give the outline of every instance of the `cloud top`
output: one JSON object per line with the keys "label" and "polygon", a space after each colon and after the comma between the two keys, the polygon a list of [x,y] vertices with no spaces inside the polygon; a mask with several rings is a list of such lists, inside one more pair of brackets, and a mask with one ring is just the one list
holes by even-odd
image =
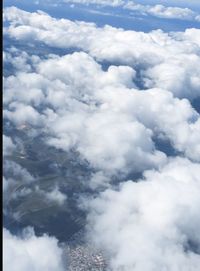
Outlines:
{"label": "cloud top", "polygon": [[28,271],[26,270],[34,271],[36,270],[40,271],[44,270],[55,271],[63,271],[64,267],[62,261],[62,250],[58,247],[58,243],[56,239],[45,235],[40,237],[35,236],[34,231],[30,228],[26,228],[28,229],[24,230],[23,236],[19,237],[11,234],[8,230],[4,229],[3,232],[3,269],[6,271]]}

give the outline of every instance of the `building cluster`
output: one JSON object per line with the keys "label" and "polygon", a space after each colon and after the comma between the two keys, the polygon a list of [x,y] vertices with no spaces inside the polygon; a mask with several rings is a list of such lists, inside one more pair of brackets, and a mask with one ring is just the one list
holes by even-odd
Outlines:
{"label": "building cluster", "polygon": [[105,271],[106,269],[106,263],[104,258],[102,254],[92,249],[92,248],[80,245],[77,246],[72,248],[69,248],[68,253],[69,254],[68,256],[69,264],[68,262],[69,271]]}

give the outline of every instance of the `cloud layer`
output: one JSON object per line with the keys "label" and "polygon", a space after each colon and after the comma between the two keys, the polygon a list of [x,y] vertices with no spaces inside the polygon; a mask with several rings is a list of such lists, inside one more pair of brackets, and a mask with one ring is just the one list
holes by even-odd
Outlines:
{"label": "cloud layer", "polygon": [[165,6],[161,4],[152,5],[148,5],[140,4],[134,1],[124,0],[105,0],[101,1],[97,0],[66,0],[63,2],[68,3],[87,5],[96,5],[103,6],[120,7],[124,9],[139,13],[141,15],[149,15],[154,16],[160,18],[171,19],[190,20],[194,20],[199,21],[199,14],[196,12],[188,8],[178,7],[174,6],[176,7]]}
{"label": "cloud layer", "polygon": [[[4,77],[4,122],[17,131],[27,129],[27,136],[34,137],[41,134],[45,144],[67,153],[74,152],[90,173],[85,184],[94,190],[95,197],[82,199],[82,206],[88,214],[88,238],[107,253],[110,268],[114,271],[122,270],[127,271],[165,271],[188,270],[197,271],[200,263],[200,241],[199,237],[200,221],[198,207],[200,203],[200,119],[198,108],[193,106],[200,96],[200,48],[199,29],[188,29],[184,32],[166,33],[160,30],[147,33],[119,29],[108,26],[98,28],[94,23],[76,22],[64,19],[56,19],[41,11],[31,13],[12,7],[4,10],[4,19],[8,24],[4,30],[5,36],[27,46],[19,48],[12,46],[4,50],[4,67],[12,67]],[[6,270],[12,270],[8,260],[11,254],[19,263],[19,270],[45,270],[62,270],[61,252],[55,239],[45,236],[37,237],[32,233],[19,238],[4,230],[5,250],[9,251],[5,257]],[[35,181],[33,176],[20,165],[10,160],[9,156],[18,148],[17,136],[6,132],[3,138],[5,166],[4,190],[6,194],[15,182],[28,183]],[[67,198],[56,185],[50,192],[36,191],[49,200],[62,205]],[[37,261],[38,253],[42,254],[47,249],[51,261]],[[157,6],[152,12],[171,14],[176,11]],[[62,54],[48,53],[51,48],[62,48]],[[42,48],[47,48],[41,57],[37,52]],[[22,246],[22,253],[15,249]],[[37,250],[38,245],[42,251]]]}
{"label": "cloud layer", "polygon": [[[21,40],[34,42],[36,40],[50,46],[58,47],[67,49],[72,47],[81,49],[101,61],[107,61],[125,65],[129,65],[137,68],[142,66],[144,69],[142,78],[146,87],[153,86],[165,87],[180,97],[194,97],[199,95],[199,69],[193,69],[193,63],[199,64],[199,46],[200,42],[198,38],[199,34],[199,29],[189,29],[184,32],[170,33],[165,33],[160,30],[153,31],[149,33],[145,33],[132,31],[126,31],[108,26],[102,28],[98,28],[93,24],[81,22],[74,22],[64,19],[56,20],[44,13],[28,13],[13,7],[5,9],[4,18],[12,23],[5,31],[8,36]],[[177,71],[177,77],[172,72],[175,68]],[[162,73],[158,72],[162,69]]]}
{"label": "cloud layer", "polygon": [[110,265],[112,270],[137,271],[173,270],[198,271],[200,262],[200,241],[199,237],[200,219],[199,212],[200,196],[200,182],[199,178],[200,170],[200,166],[185,159],[177,158],[172,160],[158,172],[154,171],[148,171],[144,173],[145,178],[137,183],[130,181],[122,183],[118,191],[108,190],[103,193],[96,199],[90,201],[91,213],[89,217],[90,233],[89,238],[92,236],[94,243],[109,252],[111,259]]}

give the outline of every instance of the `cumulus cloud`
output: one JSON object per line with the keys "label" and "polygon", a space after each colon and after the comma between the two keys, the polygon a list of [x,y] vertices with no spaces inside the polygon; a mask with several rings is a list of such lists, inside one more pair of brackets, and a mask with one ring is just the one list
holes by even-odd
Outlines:
{"label": "cumulus cloud", "polygon": [[97,198],[90,202],[91,212],[89,218],[89,238],[92,238],[95,244],[107,251],[110,256],[110,264],[111,270],[122,270],[126,271],[133,270],[181,270],[187,270],[198,271],[200,262],[200,241],[199,237],[200,219],[198,207],[200,203],[200,166],[186,159],[180,158],[173,159],[159,171],[148,171],[144,173],[145,178],[139,182],[128,181],[120,185],[119,190],[113,190],[109,189],[104,192]]}
{"label": "cumulus cloud", "polygon": [[110,96],[111,102],[116,101],[114,106],[118,105],[121,111],[131,116],[135,116],[141,123],[154,132],[154,135],[164,135],[164,137],[170,140],[175,149],[185,152],[185,155],[191,158],[199,160],[199,154],[200,154],[198,137],[199,129],[199,114],[193,109],[188,100],[184,99],[181,100],[173,97],[171,93],[160,89],[151,89],[144,91],[131,90],[126,90],[126,95],[124,95],[125,91],[117,91],[114,93],[109,92]]}
{"label": "cumulus cloud", "polygon": [[[194,98],[200,96],[200,57],[197,55],[190,55],[184,54],[179,58],[175,58],[160,64],[156,65],[155,67],[151,68],[146,71],[146,87],[158,86],[162,86],[166,89],[173,92],[176,96],[181,97]],[[194,66],[196,67],[194,70]]]}
{"label": "cumulus cloud", "polygon": [[25,105],[21,103],[19,103],[13,102],[13,103],[9,105],[9,110],[5,109],[3,112],[4,116],[4,118],[9,120],[16,124],[18,126],[27,124],[36,125],[41,125],[42,123],[42,119],[41,121],[40,115],[33,107],[29,105]]}
{"label": "cumulus cloud", "polygon": [[56,187],[52,190],[48,192],[43,190],[40,190],[38,186],[36,186],[36,192],[38,193],[47,199],[48,201],[57,203],[59,205],[63,205],[67,198],[67,196],[60,191],[58,187]]}
{"label": "cumulus cloud", "polygon": [[165,6],[161,4],[152,5],[148,5],[140,4],[134,1],[124,0],[105,0],[101,1],[97,0],[66,0],[63,2],[68,3],[87,5],[95,5],[106,6],[119,7],[136,12],[139,12],[140,15],[151,15],[160,18],[174,19],[189,20],[194,20],[199,21],[199,14],[192,10],[188,8]]}
{"label": "cumulus cloud", "polygon": [[195,17],[196,21],[200,22],[200,15],[198,15]]}
{"label": "cumulus cloud", "polygon": [[33,73],[27,73],[23,70],[24,71],[20,73],[16,76],[11,75],[11,76],[4,78],[4,89],[5,91],[3,97],[3,102],[5,106],[10,104],[13,100],[13,97],[15,97],[15,102],[23,102],[23,103],[35,106],[39,105],[43,100],[44,99],[44,95],[42,91],[42,90],[45,86],[45,81],[40,75]]}
{"label": "cumulus cloud", "polygon": [[138,11],[142,13],[143,14],[152,15],[156,17],[163,18],[172,19],[191,20],[196,20],[197,13],[192,10],[188,8],[172,7],[159,4],[152,6],[154,5],[144,5],[138,4],[132,1],[128,1],[124,6],[125,9],[129,9],[134,11]]}
{"label": "cumulus cloud", "polygon": [[[31,70],[31,66],[27,63],[28,58],[28,54],[26,52],[22,52],[13,47],[14,48],[11,48],[12,55],[12,57],[10,52],[3,51],[3,62],[9,64],[11,64],[16,71],[20,70],[27,71],[27,72]],[[17,53],[16,54],[14,57],[13,53]]]}
{"label": "cumulus cloud", "polygon": [[56,238],[45,235],[38,237],[35,234],[32,228],[26,228],[21,236],[16,236],[10,233],[7,229],[3,229],[3,269],[6,271],[28,271],[26,270],[35,271],[35,270],[40,271],[46,270],[53,271],[63,271],[64,269],[62,258],[62,249],[58,246],[58,242]]}
{"label": "cumulus cloud", "polygon": [[[200,42],[198,29],[188,29],[184,32],[163,33],[160,29],[149,33],[126,31],[108,26],[98,28],[94,23],[74,22],[64,19],[55,19],[42,12],[29,13],[13,7],[5,9],[4,17],[9,23],[5,34],[22,42],[27,41],[57,48],[72,48],[75,52],[64,55],[49,54],[42,58],[14,48],[4,51],[4,61],[11,64],[16,72],[4,76],[4,119],[18,129],[25,126],[42,133],[45,143],[68,152],[72,151],[78,154],[78,159],[85,161],[91,174],[88,182],[97,194],[96,199],[87,199],[84,203],[89,212],[88,221],[88,232],[94,243],[105,250],[108,256],[111,270],[138,271],[176,270],[197,271],[200,263],[200,241],[199,237],[200,219],[198,209],[200,202],[200,166],[200,115],[192,106],[194,100],[200,97],[200,79],[199,54]],[[34,233],[24,237],[15,237],[5,230],[5,234],[11,252],[15,259],[20,257],[21,270],[29,270],[29,264],[37,270],[61,270],[59,251],[56,240],[46,236],[36,238]],[[13,188],[18,180],[22,183],[30,182],[34,179],[29,172],[13,162],[5,161],[5,191]],[[50,258],[54,263],[36,261],[37,256],[31,247],[38,242],[45,243],[56,258]],[[66,197],[57,186],[50,191],[38,191],[49,201],[54,201],[61,205],[65,202]],[[10,154],[15,147],[13,139],[4,135],[5,154]],[[14,241],[21,246],[23,251],[28,250],[28,256],[16,253]],[[158,141],[168,144],[173,150],[173,154],[168,155],[167,151],[159,145]],[[173,12],[159,7],[155,12]],[[127,181],[137,174],[142,177]],[[98,194],[103,185],[105,192]],[[19,63],[19,68],[14,63],[15,58]],[[7,269],[11,270],[7,259],[6,262]],[[118,182],[124,180],[118,187]]]}
{"label": "cumulus cloud", "polygon": [[[5,86],[9,86],[10,91],[5,93],[5,104],[9,104],[9,109],[14,107],[15,111],[5,110],[4,116],[18,125],[28,122],[31,126],[46,121],[46,128],[52,136],[49,140],[49,144],[68,150],[77,145],[77,149],[81,154],[85,158],[95,167],[99,169],[104,169],[112,171],[123,169],[131,166],[132,157],[138,156],[138,161],[144,158],[144,167],[156,163],[164,158],[164,154],[159,154],[159,152],[151,153],[155,150],[154,145],[151,139],[151,131],[147,129],[135,120],[114,111],[104,101],[105,105],[96,106],[95,103],[103,103],[97,96],[102,90],[110,85],[115,92],[115,87],[130,87],[134,86],[133,79],[135,75],[135,71],[130,67],[122,66],[117,67],[111,66],[106,73],[101,68],[91,57],[84,53],[75,53],[72,55],[55,58],[40,62],[37,69],[39,74],[29,74],[27,78],[25,74],[20,74],[16,77],[9,77],[6,79]],[[42,104],[46,103],[47,107],[43,114],[39,114],[30,104],[34,99],[35,92],[40,94]],[[12,101],[17,90],[19,93],[18,97],[19,103]],[[42,85],[44,85],[43,96],[41,92],[35,91]],[[24,93],[31,90],[32,97],[28,96],[24,98]],[[47,108],[50,106],[54,108],[54,112]],[[136,164],[140,171],[140,161]],[[138,150],[133,147],[138,145]],[[34,83],[30,88],[30,82]],[[122,148],[116,148],[119,144]],[[24,114],[26,108],[28,113]],[[45,121],[41,122],[45,117]]]}
{"label": "cumulus cloud", "polygon": [[[143,161],[143,167],[163,161],[164,156],[155,151],[152,136],[161,133],[171,142],[175,149],[184,153],[191,158],[199,160],[199,142],[198,138],[199,128],[199,116],[186,99],[181,100],[175,97],[167,90],[171,87],[164,89],[150,89],[143,91],[137,90],[134,81],[137,73],[129,66],[110,66],[107,71],[103,71],[100,65],[86,53],[81,52],[42,61],[36,67],[37,74],[19,74],[15,77],[6,77],[5,86],[10,90],[5,92],[5,102],[11,109],[16,107],[15,111],[5,110],[5,117],[17,124],[27,122],[32,125],[43,124],[46,128],[50,137],[48,143],[58,148],[68,149],[75,147],[92,165],[100,170],[105,169],[116,170],[124,168],[126,172],[129,167],[137,167],[140,171],[141,157]],[[35,110],[43,104],[45,110],[39,113]],[[30,96],[23,95],[31,89]],[[183,95],[184,88],[178,92]],[[19,93],[16,99],[14,93]],[[12,99],[19,100],[18,104]],[[26,107],[27,114],[23,114]],[[189,86],[186,91],[193,88]]]}
{"label": "cumulus cloud", "polygon": [[[166,160],[166,155],[157,149],[152,138],[161,136],[170,141],[173,147],[178,151],[184,153],[187,157],[199,161],[199,115],[192,107],[188,100],[175,98],[168,87],[161,89],[148,89],[143,91],[136,88],[136,71],[130,66],[110,66],[106,71],[89,55],[83,52],[75,53],[70,55],[54,56],[46,60],[40,60],[35,67],[35,73],[19,73],[15,76],[10,76],[5,79],[5,94],[4,98],[6,107],[4,111],[4,117],[18,126],[27,123],[32,126],[41,127],[47,135],[49,145],[68,151],[74,149],[79,152],[81,158],[87,160],[92,168],[109,175],[126,174],[135,171],[140,172],[147,168],[161,166]],[[184,92],[179,90],[179,96],[188,96]],[[147,73],[143,77],[147,79]],[[190,84],[187,90],[192,88]],[[19,94],[16,99],[15,93]],[[149,69],[149,76],[152,71]],[[26,96],[26,92],[31,93]]]}
{"label": "cumulus cloud", "polygon": [[105,6],[110,6],[115,7],[123,5],[125,1],[121,0],[64,0],[65,3],[72,3],[77,4],[75,3],[81,4],[91,5],[90,4]]}
{"label": "cumulus cloud", "polygon": [[[147,86],[152,85],[163,88],[166,84],[167,89],[171,91],[179,97],[183,97],[192,98],[199,95],[199,69],[194,69],[193,62],[199,64],[199,48],[200,42],[198,38],[199,34],[199,29],[189,29],[184,32],[170,33],[165,33],[160,30],[153,31],[149,33],[144,33],[132,31],[126,31],[108,26],[101,28],[97,28],[93,23],[74,22],[64,19],[57,20],[43,13],[29,13],[13,7],[5,9],[4,16],[5,20],[10,21],[10,26],[6,29],[6,33],[14,38],[22,40],[37,40],[48,45],[63,48],[69,48],[73,47],[81,49],[87,52],[92,56],[101,61],[106,61],[118,63],[131,66],[135,68],[142,67],[147,78],[143,78]],[[179,77],[172,74],[172,69],[176,69]],[[175,88],[171,87],[177,79]],[[34,38],[29,36],[34,34]],[[182,87],[185,91],[180,91]],[[158,72],[161,68],[162,73]],[[180,76],[184,79],[179,80]],[[169,67],[173,67],[170,71]]]}
{"label": "cumulus cloud", "polygon": [[157,5],[150,7],[148,10],[149,13],[155,16],[163,18],[174,19],[183,19],[190,20],[195,19],[195,12],[188,8],[170,7],[166,7],[162,5]]}

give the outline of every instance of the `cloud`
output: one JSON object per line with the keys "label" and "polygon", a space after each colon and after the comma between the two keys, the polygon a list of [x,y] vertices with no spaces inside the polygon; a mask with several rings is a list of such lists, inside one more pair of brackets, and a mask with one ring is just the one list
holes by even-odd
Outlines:
{"label": "cloud", "polygon": [[[165,160],[165,155],[155,149],[152,139],[152,132],[140,123],[135,118],[117,110],[114,104],[110,104],[110,100],[104,100],[103,92],[106,93],[109,86],[113,93],[117,93],[119,88],[134,87],[133,80],[135,76],[135,72],[131,67],[123,66],[110,66],[107,71],[103,71],[100,65],[91,57],[83,52],[41,61],[36,68],[38,74],[25,74],[21,73],[14,77],[9,77],[6,79],[5,86],[9,86],[9,91],[5,91],[5,104],[8,104],[8,109],[5,109],[4,116],[15,124],[20,125],[27,123],[33,126],[43,125],[47,134],[49,144],[67,151],[74,148],[79,152],[82,158],[88,160],[90,165],[98,170],[109,171],[113,175],[118,171],[122,173],[128,172],[133,168],[140,171],[144,168],[161,163]],[[25,91],[31,91],[31,96],[24,97]],[[37,112],[42,104],[44,109],[42,112]],[[35,92],[40,94],[41,100],[34,95]],[[16,91],[19,93],[16,101],[15,97]],[[43,92],[40,91],[43,86]],[[35,96],[37,103],[35,103]]]}
{"label": "cloud", "polygon": [[17,180],[21,185],[24,182],[32,182],[34,179],[27,170],[18,164],[16,162],[12,161],[5,160],[4,169],[6,176],[11,176],[16,178],[16,182]]}
{"label": "cloud", "polygon": [[108,6],[117,7],[123,5],[125,1],[121,0],[64,0],[65,3],[72,3],[76,4],[77,2],[77,4],[90,5],[90,4],[95,5]]}
{"label": "cloud", "polygon": [[[23,127],[27,128],[27,136],[42,135],[45,144],[66,151],[67,156],[71,151],[86,165],[84,170],[90,175],[85,184],[94,189],[96,199],[87,198],[82,202],[88,212],[88,232],[94,243],[107,252],[111,270],[138,271],[176,270],[197,271],[200,263],[200,241],[199,237],[200,221],[199,213],[200,195],[199,179],[200,173],[200,116],[192,105],[194,100],[199,98],[199,50],[200,46],[199,29],[188,29],[184,32],[174,32],[168,33],[158,30],[147,33],[119,29],[108,26],[98,28],[94,23],[74,22],[64,19],[56,19],[42,12],[29,13],[13,7],[5,9],[4,18],[10,24],[5,29],[5,35],[26,43],[33,43],[36,47],[42,45],[53,48],[73,49],[72,53],[58,55],[46,53],[44,57],[40,57],[16,48],[6,49],[4,53],[4,65],[11,65],[14,71],[4,77],[4,119],[9,125],[20,132]],[[28,233],[16,238],[5,229],[5,250],[9,251],[5,257],[5,267],[12,271],[9,260],[11,256],[18,264],[20,270],[62,270],[61,253],[55,238],[46,236],[38,237],[28,229]],[[29,193],[28,186],[34,179],[29,172],[16,163],[7,159],[4,166],[5,195],[16,197]],[[49,191],[40,190],[36,185],[34,189],[48,201],[54,201],[61,205],[65,203],[66,197],[60,190],[59,183]],[[4,153],[8,156],[15,148],[17,138],[13,135],[4,137]],[[12,193],[19,184],[27,186],[25,190],[20,190],[16,193]],[[45,253],[49,258],[38,257]],[[172,148],[172,155],[167,149]]]}
{"label": "cloud", "polygon": [[195,12],[188,8],[170,7],[166,7],[162,5],[156,5],[149,8],[148,12],[152,15],[156,16],[157,17],[165,18],[170,19],[175,19],[190,20],[195,19]]}
{"label": "cloud", "polygon": [[[122,65],[118,66],[111,65],[105,72],[100,65],[94,58],[83,52],[76,52],[72,54],[61,56],[51,56],[45,60],[41,60],[36,64],[34,73],[19,73],[15,76],[5,78],[5,85],[6,89],[4,98],[6,107],[4,111],[4,117],[18,126],[27,123],[32,126],[40,127],[45,133],[47,137],[47,143],[55,147],[68,151],[74,149],[80,154],[80,158],[88,161],[92,168],[105,174],[104,180],[108,180],[108,176],[119,174],[127,174],[131,172],[141,172],[145,169],[152,167],[158,167],[166,162],[166,155],[155,147],[154,137],[162,137],[170,142],[175,150],[183,153],[190,159],[199,161],[199,115],[192,107],[188,100],[175,98],[169,90],[170,86],[165,89],[153,88],[155,89],[138,90],[136,84],[137,72],[131,67]],[[179,90],[179,96],[183,95],[183,91]],[[25,96],[26,92],[31,90],[30,94]],[[147,79],[147,73],[143,77]],[[16,99],[15,93],[19,93]],[[152,70],[148,69],[149,75]],[[193,88],[190,84],[189,89]]]}
{"label": "cloud", "polygon": [[200,203],[200,168],[199,164],[193,163],[186,159],[180,158],[173,159],[159,171],[152,170],[144,173],[145,178],[138,182],[128,181],[120,185],[118,190],[108,189],[95,199],[89,202],[91,212],[88,218],[89,228],[88,226],[89,238],[92,238],[94,243],[107,252],[110,258],[110,266],[111,270],[121,270],[128,271],[133,269],[142,271],[151,270],[187,270],[198,271],[200,262],[200,244],[199,233],[200,219],[198,207]]}
{"label": "cloud", "polygon": [[7,212],[7,209],[9,206],[10,201],[26,194],[29,194],[31,191],[28,186],[31,183],[35,180],[33,176],[24,168],[16,162],[12,161],[7,158],[4,162],[3,165],[3,186],[4,206],[4,212]]}
{"label": "cloud", "polygon": [[16,236],[10,233],[7,229],[3,229],[3,269],[6,271],[28,271],[26,270],[35,271],[35,270],[40,271],[46,270],[53,271],[60,271],[64,270],[62,259],[62,251],[58,244],[56,238],[45,235],[38,237],[35,234],[32,228],[26,228],[22,236]]}
{"label": "cloud", "polygon": [[144,15],[144,14],[148,15],[152,15],[159,18],[173,19],[190,20],[196,20],[197,13],[192,10],[188,8],[172,7],[159,4],[152,6],[154,5],[144,5],[138,4],[132,1],[128,1],[123,7],[126,9],[135,11],[140,12]]}
{"label": "cloud", "polygon": [[[126,31],[108,26],[101,28],[97,28],[93,23],[74,22],[64,19],[57,20],[43,13],[29,13],[13,7],[5,9],[4,16],[5,20],[10,21],[10,25],[6,30],[7,35],[20,40],[28,40],[34,42],[36,40],[50,46],[61,48],[70,48],[72,47],[83,50],[88,53],[99,61],[107,61],[124,65],[129,65],[135,69],[142,67],[142,71],[147,77],[142,78],[147,85],[153,85],[161,88],[165,87],[179,97],[195,98],[199,93],[199,69],[194,69],[192,63],[199,63],[199,49],[200,42],[198,38],[199,34],[199,29],[189,29],[184,32],[168,33],[158,30],[146,33],[131,31]],[[173,68],[177,70],[179,77],[175,77],[172,73]],[[176,83],[175,89],[171,86]],[[29,36],[34,34],[34,38]],[[162,69],[162,73],[158,72]],[[183,87],[184,91],[180,91]]]}
{"label": "cloud", "polygon": [[137,12],[141,15],[151,15],[160,18],[172,19],[189,20],[194,20],[198,21],[199,19],[198,18],[199,14],[189,8],[188,8],[165,6],[161,4],[151,5],[138,4],[138,2],[125,0],[126,1],[120,0],[105,0],[101,1],[97,0],[66,0],[63,2],[68,3],[87,5],[93,5],[106,6],[119,7],[136,12]]}
{"label": "cloud", "polygon": [[[3,62],[7,64],[11,64],[13,66],[14,70],[18,70],[27,71],[27,72],[31,70],[31,66],[27,63],[28,58],[28,54],[26,52],[22,52],[18,50],[14,47],[13,47],[10,49],[12,53],[12,55],[12,57],[10,52],[3,51]],[[16,54],[15,56],[13,55]]]}
{"label": "cloud", "polygon": [[[39,75],[33,72],[34,73],[27,73],[24,69],[23,72],[19,73],[15,76],[12,75],[5,78],[4,79],[4,90],[3,102],[5,106],[10,104],[13,100],[13,97],[15,97],[15,102],[22,102],[29,105],[38,106],[44,99],[44,95],[42,89],[44,89],[45,85],[45,80]],[[20,112],[20,107],[19,110]],[[33,111],[32,112],[34,115]]]}
{"label": "cloud", "polygon": [[36,186],[36,189],[37,193],[41,194],[44,197],[49,201],[51,202],[55,202],[59,205],[63,205],[65,201],[67,198],[67,196],[60,191],[58,187],[56,187],[52,190],[49,192],[42,190],[38,189],[40,188]]}
{"label": "cloud", "polygon": [[3,135],[3,154],[4,156],[7,155],[11,154],[15,148],[16,147],[11,138],[5,135]]}
{"label": "cloud", "polygon": [[[200,154],[198,137],[199,129],[199,115],[191,106],[187,99],[183,99],[181,100],[173,97],[171,93],[160,89],[151,89],[143,91],[123,89],[114,91],[108,90],[104,97],[111,103],[111,107],[117,108],[122,114],[126,114],[130,117],[134,116],[142,124],[153,131],[154,136],[163,134],[164,138],[168,139],[177,150],[185,152],[185,155],[191,158],[199,160],[199,154]],[[174,116],[172,118],[168,116]]]}
{"label": "cloud", "polygon": [[19,103],[14,102],[8,106],[10,110],[5,109],[3,112],[4,114],[4,118],[7,119],[20,126],[21,125],[29,124],[34,125],[41,125],[42,123],[42,121],[39,114],[33,107],[29,105],[26,105]]}
{"label": "cloud", "polygon": [[[174,58],[163,63],[159,64],[154,67],[147,70],[146,74],[146,86],[149,87],[155,86],[158,87],[162,85],[166,90],[172,91],[177,97],[181,97],[195,98],[200,96],[200,59],[198,55],[192,55],[184,54],[180,57]],[[194,70],[194,66],[197,68]],[[176,73],[173,72],[176,70]]]}
{"label": "cloud", "polygon": [[195,17],[196,21],[200,22],[200,15],[198,15]]}

